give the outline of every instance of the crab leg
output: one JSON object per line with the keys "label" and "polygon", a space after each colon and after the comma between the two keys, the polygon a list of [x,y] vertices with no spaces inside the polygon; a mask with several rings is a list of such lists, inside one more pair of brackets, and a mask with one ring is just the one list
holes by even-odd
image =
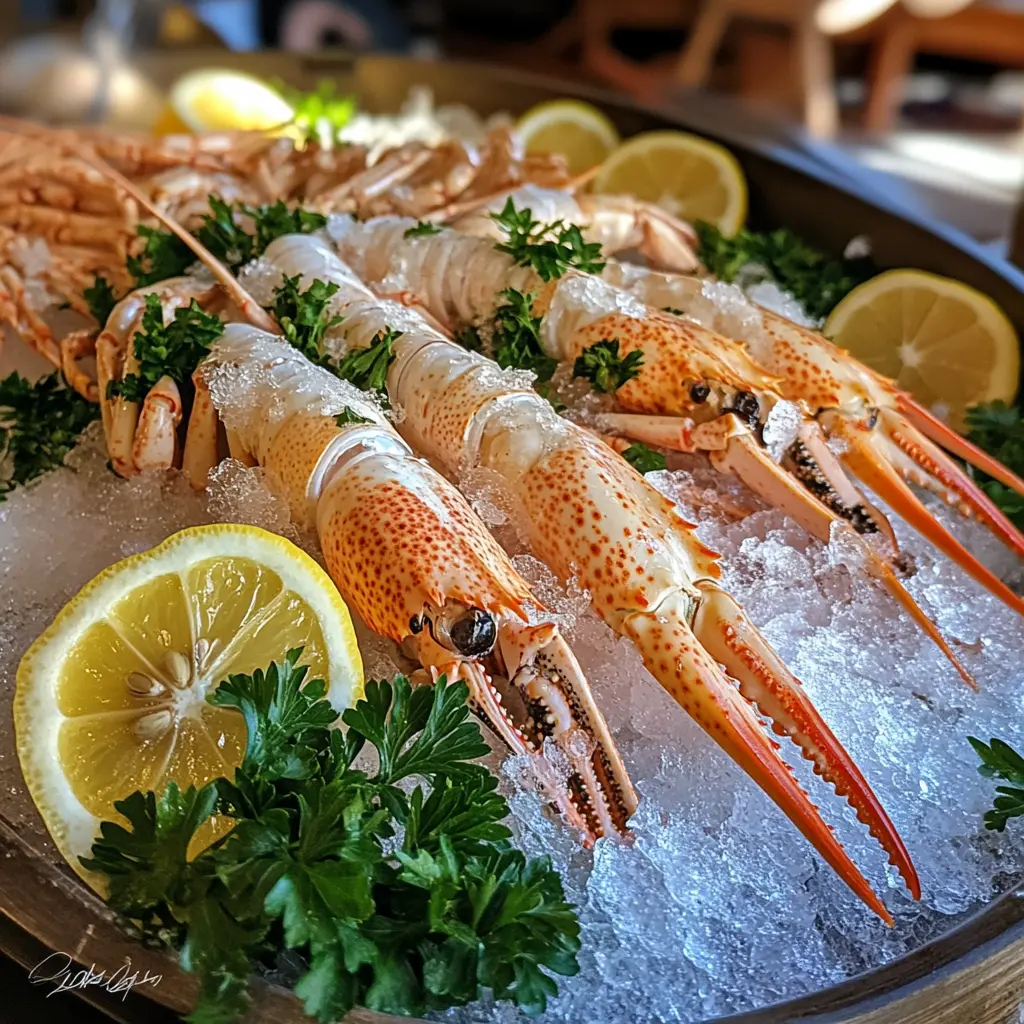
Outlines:
{"label": "crab leg", "polygon": [[95,403],[99,401],[99,390],[97,385],[79,365],[79,360],[96,353],[96,331],[92,328],[83,328],[72,332],[60,340],[59,345],[61,357],[61,369],[65,379],[72,388],[85,399]]}
{"label": "crab leg", "polygon": [[[861,898],[887,921],[888,914],[785,766],[744,696],[757,701],[774,721],[851,801],[915,891],[914,870],[892,825],[842,747],[816,715],[792,678],[735,604],[730,605],[714,581],[719,575],[715,554],[703,546],[673,506],[603,442],[556,415],[544,399],[507,378],[487,358],[460,349],[410,309],[386,300],[372,300],[353,280],[352,272],[315,237],[294,235],[271,243],[264,260],[289,276],[299,274],[307,288],[315,279],[338,284],[333,309],[344,318],[326,334],[326,351],[337,357],[349,347],[366,347],[385,326],[402,329],[392,346],[396,357],[386,377],[391,405],[404,409],[398,429],[415,446],[454,475],[475,464],[499,474],[514,492],[527,523],[533,552],[565,579],[574,578],[590,592],[593,608],[613,629],[633,640],[652,674],[716,741],[750,773]],[[725,659],[743,689],[743,696],[717,665]]]}
{"label": "crab leg", "polygon": [[[465,679],[475,705],[496,734],[530,766],[538,787],[588,843],[605,834],[624,833],[637,798],[577,661],[556,626],[540,611],[538,624],[526,622],[526,603],[539,607],[525,583],[459,492],[425,462],[417,458],[371,402],[281,340],[247,325],[230,324],[199,372],[230,436],[263,466],[269,484],[286,498],[296,522],[317,528],[328,570],[348,602],[372,630],[399,643],[427,675]],[[566,782],[549,762],[548,740],[564,753],[570,768]],[[352,413],[339,425],[339,414]]]}

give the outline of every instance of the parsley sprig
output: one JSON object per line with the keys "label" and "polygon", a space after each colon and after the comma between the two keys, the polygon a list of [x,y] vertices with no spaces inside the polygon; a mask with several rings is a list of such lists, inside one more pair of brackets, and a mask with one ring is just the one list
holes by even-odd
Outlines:
{"label": "parsley sprig", "polygon": [[573,373],[575,377],[589,379],[596,389],[607,394],[612,394],[630,380],[638,376],[643,362],[643,351],[634,349],[623,356],[619,357],[619,340],[603,339],[583,350],[574,362]]}
{"label": "parsley sprig", "polygon": [[642,474],[664,470],[667,465],[666,457],[661,453],[654,450],[642,442],[635,442],[622,452],[623,458]]}
{"label": "parsley sprig", "polygon": [[334,79],[323,79],[318,82],[315,90],[305,92],[293,88],[280,81],[273,81],[273,86],[293,108],[293,123],[303,138],[315,140],[323,143],[336,141],[340,129],[347,125],[356,112],[357,104],[355,95],[337,95]]}
{"label": "parsley sprig", "polygon": [[105,326],[113,309],[119,300],[115,294],[112,285],[104,276],[97,276],[92,285],[83,290],[83,296],[89,308],[91,316],[101,328]]}
{"label": "parsley sprig", "polygon": [[786,291],[793,295],[811,318],[824,319],[844,296],[877,272],[870,258],[832,258],[808,246],[795,234],[787,229],[759,232],[742,229],[733,236],[726,236],[716,227],[700,220],[695,225],[700,243],[699,254],[701,260],[710,273],[727,282],[732,282],[744,267],[752,264],[761,267]]}
{"label": "parsley sprig", "polygon": [[160,297],[153,292],[146,296],[141,330],[134,336],[134,353],[139,365],[138,372],[125,375],[121,380],[108,382],[106,398],[120,396],[135,402],[142,401],[152,386],[166,374],[180,385],[187,382],[215,340],[223,334],[224,324],[219,317],[205,313],[194,298],[188,306],[176,309],[170,322],[165,325]]}
{"label": "parsley sprig", "polygon": [[[1017,475],[1024,476],[1024,418],[1019,407],[1010,406],[1001,401],[976,405],[968,410],[966,420],[969,439],[992,455]],[[990,497],[1014,523],[1018,527],[1024,530],[1024,497],[983,473],[977,472],[982,487]]]}
{"label": "parsley sprig", "polygon": [[300,274],[292,277],[285,276],[281,284],[275,289],[272,311],[288,341],[314,363],[335,370],[335,364],[322,350],[323,337],[330,328],[342,322],[341,315],[329,315],[330,298],[338,291],[338,284],[315,279],[305,291],[299,291]]}
{"label": "parsley sprig", "polygon": [[211,193],[209,200],[211,211],[196,232],[196,237],[220,260],[234,270],[259,257],[274,240],[285,235],[310,233],[326,226],[326,216],[299,208],[289,208],[283,201],[257,206],[241,203],[230,206]]}
{"label": "parsley sprig", "polygon": [[540,329],[542,318],[533,316],[534,295],[509,288],[502,291],[498,297],[505,301],[495,311],[493,340],[493,357],[501,367],[529,370],[534,373],[540,383],[548,383],[557,367],[557,360],[547,355],[540,341]]}
{"label": "parsley sprig", "polygon": [[425,221],[418,221],[416,225],[406,230],[403,234],[403,238],[408,239],[432,236],[440,233],[442,229],[439,225]]}
{"label": "parsley sprig", "polygon": [[[367,683],[365,697],[342,715],[348,732],[332,728],[337,717],[322,681],[308,681],[297,649],[282,661],[250,676],[233,675],[207,697],[212,704],[241,711],[249,731],[245,755],[233,777],[182,790],[171,782],[161,795],[137,792],[114,805],[130,827],[104,821],[85,867],[106,877],[109,905],[147,939],[180,949],[182,966],[201,978],[200,998],[189,1020],[226,1024],[246,1011],[249,976],[257,963],[272,968],[284,957],[302,968],[294,989],[309,1015],[325,1022],[338,1020],[355,1005],[415,1016],[476,1000],[484,987],[535,1015],[558,990],[551,974],[576,974],[580,926],[547,857],[528,861],[510,842],[507,803],[496,791],[497,779],[476,760],[489,750],[467,708],[468,689],[462,682],[412,688],[406,679]],[[190,861],[186,854],[197,831],[214,813],[231,819],[231,831]],[[376,771],[360,770],[352,764],[367,743],[376,750]]]}
{"label": "parsley sprig", "polygon": [[519,266],[532,267],[544,282],[561,277],[568,270],[574,268],[587,273],[600,273],[605,267],[599,243],[586,243],[578,227],[574,225],[567,226],[560,220],[545,224],[534,219],[530,209],[517,210],[510,196],[500,213],[491,214],[492,218],[506,235],[507,241],[494,245],[497,250],[510,254]]}
{"label": "parsley sprig", "polygon": [[1009,819],[1024,816],[1024,759],[1013,747],[1001,740],[993,738],[988,745],[973,736],[967,738],[983,763],[978,768],[980,774],[987,778],[999,778],[1012,785],[996,787],[997,796],[994,801],[994,806],[984,817],[986,828],[996,831],[1004,831]]}
{"label": "parsley sprig", "polygon": [[166,279],[183,275],[196,261],[196,257],[184,242],[171,232],[143,225],[138,228],[138,235],[146,240],[141,255],[128,257],[126,264],[129,272],[135,280],[135,288],[142,288]]}
{"label": "parsley sprig", "polygon": [[376,335],[368,348],[351,350],[341,361],[335,370],[338,376],[350,382],[361,390],[375,392],[386,401],[387,397],[386,386],[387,371],[395,357],[392,348],[394,342],[404,333],[388,327]]}
{"label": "parsley sprig", "polygon": [[0,381],[0,503],[16,487],[62,465],[65,457],[87,425],[99,416],[99,409],[65,385],[58,372],[32,382],[15,372]]}

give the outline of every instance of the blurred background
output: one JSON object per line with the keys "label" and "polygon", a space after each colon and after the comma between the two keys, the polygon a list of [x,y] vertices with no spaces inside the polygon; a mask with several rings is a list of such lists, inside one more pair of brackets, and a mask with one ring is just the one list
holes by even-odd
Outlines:
{"label": "blurred background", "polygon": [[628,0],[322,0],[2,0],[0,102],[6,112],[57,120],[108,120],[145,128],[158,109],[144,53],[180,49],[321,51],[331,49],[386,51],[504,63],[578,82],[602,84],[659,106],[691,101],[695,90],[728,95],[736,105],[808,142],[828,141],[817,153],[853,155],[860,164],[908,180],[933,213],[997,248],[1006,246],[1024,173],[1024,0]]}

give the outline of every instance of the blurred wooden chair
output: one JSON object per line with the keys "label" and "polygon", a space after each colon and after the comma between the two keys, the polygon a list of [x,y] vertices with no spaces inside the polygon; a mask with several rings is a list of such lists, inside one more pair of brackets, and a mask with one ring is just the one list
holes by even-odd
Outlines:
{"label": "blurred wooden chair", "polygon": [[734,19],[741,18],[781,25],[790,29],[793,35],[793,54],[805,127],[813,135],[826,138],[835,135],[839,124],[838,106],[835,94],[831,40],[820,25],[817,17],[820,0],[705,0],[675,70],[677,84],[693,88],[706,86],[717,52],[727,28]]}
{"label": "blurred wooden chair", "polygon": [[[963,0],[946,0],[947,13],[942,16],[933,15],[941,0],[919,0],[913,5],[910,0],[904,0],[904,7],[892,11],[880,26],[874,40],[868,76],[868,87],[863,123],[870,131],[885,132],[892,128],[899,110],[902,84],[911,71],[916,53],[929,53],[962,58],[971,58],[1012,67],[1024,67],[1024,7],[991,6],[983,2],[964,4]],[[931,16],[920,17],[920,12]]]}

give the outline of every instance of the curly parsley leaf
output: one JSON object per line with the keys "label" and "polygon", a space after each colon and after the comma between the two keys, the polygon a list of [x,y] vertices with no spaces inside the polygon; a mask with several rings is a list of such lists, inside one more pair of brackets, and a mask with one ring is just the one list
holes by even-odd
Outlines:
{"label": "curly parsley leaf", "polygon": [[83,290],[83,296],[89,308],[91,315],[98,325],[105,326],[110,314],[118,301],[110,282],[103,276],[97,276],[92,285]]}
{"label": "curly parsley leaf", "polygon": [[254,256],[254,237],[237,224],[235,217],[235,208],[214,194],[210,194],[208,198],[211,213],[205,216],[203,222],[196,233],[196,237],[218,259],[234,270],[249,262]]}
{"label": "curly parsley leaf", "polygon": [[139,371],[108,383],[106,398],[119,396],[134,402],[142,401],[153,385],[166,375],[180,385],[189,379],[212,345],[223,333],[225,323],[218,317],[204,312],[194,298],[187,307],[176,309],[170,322],[165,325],[160,296],[150,293],[146,298],[141,330],[134,337],[134,352]]}
{"label": "curly parsley leaf", "polygon": [[[986,451],[1019,476],[1024,476],[1024,418],[1019,407],[1008,405],[1001,400],[977,405],[968,410],[966,417],[967,438]],[[984,490],[1018,528],[1024,529],[1024,497],[980,471],[975,471]]]}
{"label": "curly parsley leaf", "polygon": [[659,471],[666,469],[667,463],[666,458],[662,453],[658,452],[641,442],[635,442],[623,451],[622,455],[625,460],[642,474]]}
{"label": "curly parsley leaf", "polygon": [[589,273],[600,273],[605,267],[599,243],[586,243],[576,225],[565,226],[561,220],[545,224],[534,219],[530,209],[517,210],[510,196],[500,213],[492,213],[491,217],[505,234],[507,241],[495,245],[496,250],[510,254],[518,265],[533,268],[544,282],[561,277],[570,268]]}
{"label": "curly parsley leaf", "polygon": [[15,371],[0,381],[0,502],[17,486],[26,483],[50,470],[62,466],[65,458],[86,426],[99,416],[99,408],[86,400],[65,385],[59,373],[53,373],[32,383]]}
{"label": "curly parsley leaf", "polygon": [[138,256],[129,256],[126,262],[127,268],[135,280],[137,288],[142,288],[170,278],[184,275],[196,261],[195,255],[185,243],[171,232],[145,226],[139,226],[138,235],[146,240],[142,253]]}
{"label": "curly parsley leaf", "polygon": [[343,358],[334,371],[341,378],[348,381],[363,391],[376,392],[386,400],[387,396],[386,387],[387,372],[395,357],[392,350],[393,344],[404,333],[388,328],[377,334],[368,348],[352,350]]}
{"label": "curly parsley leaf", "polygon": [[129,829],[108,820],[100,825],[100,838],[93,843],[91,858],[80,858],[85,869],[108,876],[108,900],[121,913],[140,921],[146,934],[153,934],[158,928],[172,926],[174,919],[172,907],[189,901],[192,874],[187,855],[188,848],[198,830],[213,814],[217,798],[216,788],[210,784],[199,789],[193,785],[182,791],[172,779],[162,794],[136,792],[114,804],[114,808],[129,824]]}
{"label": "curly parsley leaf", "polygon": [[574,362],[573,373],[575,377],[588,379],[597,390],[608,394],[612,394],[630,380],[638,376],[643,362],[643,352],[639,350],[630,351],[624,357],[619,356],[619,341],[603,339],[585,349]]}
{"label": "curly parsley leaf", "polygon": [[877,271],[872,261],[867,257],[834,259],[808,246],[792,232],[786,229],[758,232],[742,229],[734,236],[726,236],[713,225],[698,220],[695,226],[700,244],[698,255],[709,272],[727,282],[733,282],[744,268],[752,265],[761,268],[784,290],[790,293],[801,305],[809,317],[823,320],[847,293],[873,276]]}
{"label": "curly parsley leaf", "polygon": [[[200,998],[189,1019],[194,1024],[228,1024],[246,1011],[250,973],[257,963],[270,964],[288,949],[302,967],[294,988],[307,1013],[325,1022],[341,1019],[355,1004],[417,1017],[479,998],[485,988],[535,1014],[557,990],[552,975],[576,973],[580,926],[547,859],[529,861],[509,843],[508,807],[491,772],[472,760],[488,751],[470,715],[464,682],[412,688],[406,680],[367,683],[366,697],[345,713],[348,733],[332,728],[338,713],[323,699],[323,683],[306,683],[296,650],[282,662],[248,676],[234,675],[213,691],[212,703],[241,710],[248,729],[246,756],[231,780],[218,778],[199,790],[170,788],[161,796],[137,793],[117,805],[130,827],[105,822],[86,866],[108,877],[109,904],[149,939],[180,949],[182,966],[200,978]],[[190,860],[186,855],[190,842],[211,814],[225,815],[231,830]],[[377,748],[379,770],[372,778],[351,764],[367,741]],[[421,780],[413,787],[394,785],[413,777]]]}
{"label": "curly parsley leaf", "polygon": [[369,423],[373,421],[356,413],[349,407],[345,407],[342,412],[335,417],[336,424],[340,427]]}
{"label": "curly parsley leaf", "polygon": [[403,238],[410,239],[420,237],[425,237],[439,234],[442,230],[441,226],[425,221],[418,221],[416,225],[406,230],[403,234]]}
{"label": "curly parsley leaf", "polygon": [[998,787],[993,809],[987,812],[984,819],[986,828],[997,831],[1004,831],[1009,819],[1024,816],[1024,759],[1013,747],[1001,740],[994,738],[987,745],[978,738],[967,737],[982,762],[978,769],[980,774],[987,778],[999,778],[1012,785]]}
{"label": "curly parsley leaf", "polygon": [[304,683],[308,666],[298,664],[302,649],[289,650],[282,663],[273,662],[266,671],[258,669],[251,675],[230,675],[208,698],[209,703],[221,707],[232,707],[241,712],[247,727],[247,744],[241,770],[248,778],[256,780],[297,779],[311,778],[317,769],[316,758],[327,742],[326,731],[338,717],[338,713],[324,697],[328,685],[321,679]]}
{"label": "curly parsley leaf", "polygon": [[540,340],[540,329],[542,318],[532,316],[532,309],[535,296],[509,288],[502,291],[499,296],[505,302],[495,310],[493,341],[493,352],[495,360],[504,368],[514,368],[532,371],[540,383],[548,383],[559,363],[545,353]]}
{"label": "curly parsley leaf", "polygon": [[288,341],[314,363],[335,370],[334,363],[322,349],[323,338],[328,330],[343,321],[340,315],[329,315],[329,305],[332,297],[338,290],[338,284],[315,279],[305,291],[299,291],[300,274],[293,277],[284,277],[282,284],[275,289],[272,310]]}
{"label": "curly parsley leaf", "polygon": [[325,215],[298,208],[289,208],[283,201],[257,206],[241,203],[231,206],[211,193],[209,200],[211,210],[196,233],[196,237],[219,259],[235,270],[262,255],[271,242],[284,235],[310,233],[325,227],[326,223]]}
{"label": "curly parsley leaf", "polygon": [[350,122],[357,109],[357,101],[354,95],[337,95],[337,85],[333,79],[321,79],[313,91],[300,91],[276,79],[272,85],[293,108],[293,124],[305,139],[318,141],[326,145],[337,140],[339,130]]}
{"label": "curly parsley leaf", "polygon": [[429,778],[439,773],[445,773],[452,778],[476,774],[483,770],[480,766],[467,763],[486,754],[488,749],[481,738],[478,726],[470,720],[466,704],[468,689],[463,682],[444,687],[413,687],[405,677],[397,676],[393,685],[385,681],[367,683],[363,701],[343,714],[343,721],[356,735],[369,741],[377,750],[380,762],[377,781],[392,785],[413,774]]}

